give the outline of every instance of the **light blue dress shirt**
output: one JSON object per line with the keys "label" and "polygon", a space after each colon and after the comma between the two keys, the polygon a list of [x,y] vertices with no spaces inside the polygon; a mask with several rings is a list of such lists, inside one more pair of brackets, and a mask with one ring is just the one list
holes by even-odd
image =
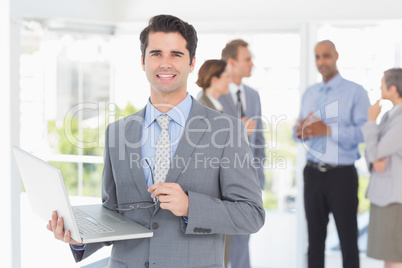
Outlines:
{"label": "light blue dress shirt", "polygon": [[[361,127],[367,120],[368,109],[370,106],[368,95],[362,86],[345,79],[338,73],[336,76],[326,83],[322,82],[316,84],[306,89],[305,93],[303,94],[299,119],[305,119],[312,111],[314,116],[320,118],[323,122],[331,127],[331,136],[315,137],[303,141],[303,146],[307,152],[307,159],[314,162],[322,162],[335,165],[352,165],[360,156],[358,149],[358,144],[363,142],[363,136],[361,131]],[[327,100],[325,107],[325,118],[321,118],[321,114],[319,110],[315,110],[320,95],[324,86],[328,87]],[[311,148],[312,139],[324,139],[324,152],[317,152]]]}
{"label": "light blue dress shirt", "polygon": [[[144,120],[142,130],[142,144],[141,149],[142,165],[148,188],[153,184],[150,170],[145,160],[147,160],[153,171],[154,169],[156,146],[161,129],[156,120],[157,117],[162,114],[159,110],[157,110],[153,104],[152,105],[149,99],[146,107]],[[171,160],[172,160],[180,140],[184,132],[186,122],[192,106],[192,99],[188,92],[185,99],[166,113],[166,114],[172,118],[169,125],[169,134],[171,142]]]}

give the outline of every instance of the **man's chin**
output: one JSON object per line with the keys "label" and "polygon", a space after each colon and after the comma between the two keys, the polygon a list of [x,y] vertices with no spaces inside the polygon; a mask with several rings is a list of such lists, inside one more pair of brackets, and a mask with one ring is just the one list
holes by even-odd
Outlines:
{"label": "man's chin", "polygon": [[179,91],[181,89],[177,88],[173,88],[169,87],[170,88],[164,87],[159,87],[155,89],[155,91],[161,94],[167,95],[172,94]]}

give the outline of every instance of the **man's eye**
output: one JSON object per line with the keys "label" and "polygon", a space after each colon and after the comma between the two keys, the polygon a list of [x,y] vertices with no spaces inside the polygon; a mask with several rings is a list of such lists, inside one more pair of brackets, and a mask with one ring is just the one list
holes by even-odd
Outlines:
{"label": "man's eye", "polygon": [[181,57],[181,54],[173,54],[173,57]]}

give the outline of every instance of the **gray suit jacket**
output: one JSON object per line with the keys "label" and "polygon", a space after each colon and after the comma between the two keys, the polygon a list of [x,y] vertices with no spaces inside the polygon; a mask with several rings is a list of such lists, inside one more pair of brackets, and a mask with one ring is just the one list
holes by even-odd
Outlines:
{"label": "gray suit jacket", "polygon": [[[245,112],[247,118],[252,119],[256,121],[256,131],[249,136],[249,139],[253,154],[256,159],[258,159],[258,163],[262,163],[265,158],[265,139],[262,132],[263,128],[261,117],[261,106],[260,97],[257,91],[249,87],[244,85],[245,92],[246,98],[246,106],[247,108]],[[225,95],[221,95],[219,99],[224,109],[225,113],[238,118],[237,106],[234,102],[232,97],[230,93]],[[257,169],[261,190],[263,189],[265,181],[265,177],[263,171],[263,166],[258,164]]]}
{"label": "gray suit jacket", "polygon": [[[395,202],[402,203],[402,142],[401,138],[402,128],[402,107],[399,107],[390,117],[389,112],[384,115],[379,125],[374,122],[368,122],[362,127],[362,131],[366,144],[366,159],[370,167],[371,175],[370,182],[368,187],[366,196],[372,203],[378,206],[385,206]],[[381,173],[377,173],[372,167],[371,163],[383,158],[387,159],[385,172]]]}
{"label": "gray suit jacket", "polygon": [[202,92],[200,97],[199,97],[198,101],[205,106],[214,110],[218,110],[217,109],[215,106],[204,92]]}
{"label": "gray suit jacket", "polygon": [[[246,140],[245,128],[236,119],[207,108],[193,100],[192,108],[185,127],[185,131],[179,143],[165,182],[176,182],[188,193],[189,201],[188,224],[184,222],[183,217],[178,217],[167,210],[156,208],[125,212],[123,214],[155,232],[153,238],[115,241],[113,245],[109,267],[162,267],[166,268],[213,267],[223,267],[224,244],[225,234],[245,234],[257,232],[264,225],[265,213],[263,207],[261,193],[258,184],[257,173],[251,162],[252,152]],[[139,112],[109,125],[106,131],[102,196],[104,206],[111,209],[115,203],[125,203],[151,200],[141,164],[134,160],[141,157],[141,129],[145,108]],[[87,244],[83,256],[73,251],[77,261],[90,255],[103,246],[112,243]]]}

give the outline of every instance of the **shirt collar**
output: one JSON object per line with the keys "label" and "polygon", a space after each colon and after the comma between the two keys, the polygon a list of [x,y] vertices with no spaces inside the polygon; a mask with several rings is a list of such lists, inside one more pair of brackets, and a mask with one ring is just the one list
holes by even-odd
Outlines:
{"label": "shirt collar", "polygon": [[326,83],[323,81],[321,82],[320,87],[320,88],[324,88],[325,87],[329,89],[337,88],[336,87],[336,86],[340,81],[341,83],[342,78],[339,72],[336,75]]}
{"label": "shirt collar", "polygon": [[[192,105],[192,99],[188,92],[184,100],[182,101],[177,105],[166,113],[167,115],[171,117],[173,121],[174,121],[181,126],[184,127],[190,112]],[[144,127],[147,128],[154,122],[159,115],[164,114],[155,108],[155,106],[150,102],[150,98],[149,97],[146,107],[145,114]]]}
{"label": "shirt collar", "polygon": [[237,85],[234,83],[230,83],[229,86],[229,90],[231,94],[236,95],[238,90],[240,89],[242,95],[244,92],[244,86],[243,84]]}

